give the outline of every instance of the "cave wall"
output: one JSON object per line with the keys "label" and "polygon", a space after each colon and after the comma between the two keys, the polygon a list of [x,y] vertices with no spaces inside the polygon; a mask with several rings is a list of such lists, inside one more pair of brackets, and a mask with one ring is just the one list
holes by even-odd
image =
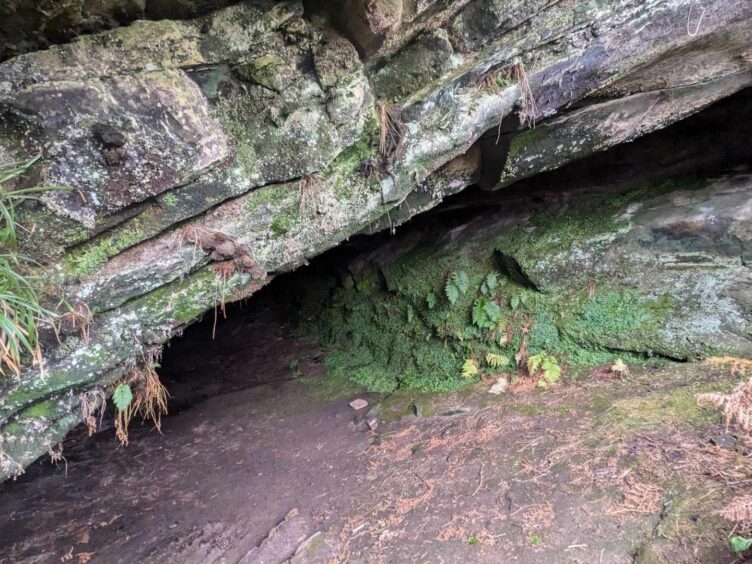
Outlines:
{"label": "cave wall", "polygon": [[[216,304],[239,299],[354,234],[397,224],[481,179],[486,189],[495,190],[660,129],[744,88],[752,83],[752,6],[747,0],[720,0],[699,12],[692,0],[443,1],[258,2],[210,5],[195,12],[175,10],[175,19],[143,20],[0,62],[0,163],[43,156],[16,185],[67,185],[74,190],[51,192],[19,212],[20,221],[33,227],[22,248],[38,261],[43,298],[54,305],[61,297],[91,313],[88,341],[73,329],[64,328],[60,343],[50,336],[45,347],[45,377],[33,368],[0,381],[0,478],[15,474],[80,421],[80,394],[94,388],[107,390],[152,348],[161,345]],[[17,29],[31,47],[42,45],[34,25]],[[18,0],[10,5],[18,13],[34,4]],[[147,16],[148,3],[138,3],[135,18]],[[494,144],[477,142],[493,133],[498,134]],[[71,36],[90,29],[71,26]]]}

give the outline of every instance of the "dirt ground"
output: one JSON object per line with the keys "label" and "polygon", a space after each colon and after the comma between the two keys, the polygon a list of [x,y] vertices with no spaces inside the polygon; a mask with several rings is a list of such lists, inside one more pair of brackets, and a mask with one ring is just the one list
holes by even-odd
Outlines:
{"label": "dirt ground", "polygon": [[[491,395],[483,383],[449,395],[397,395],[386,398],[367,394],[325,377],[316,345],[290,337],[282,325],[263,313],[220,324],[217,341],[206,340],[209,325],[198,329],[167,354],[162,375],[173,395],[173,413],[163,421],[162,435],[146,427],[133,429],[129,447],[117,447],[111,428],[88,439],[81,430],[65,442],[65,462],[39,461],[16,481],[0,485],[0,562],[331,562],[741,562],[727,547],[732,527],[716,513],[752,482],[752,466],[733,436],[726,434],[717,414],[695,406],[695,393],[730,388],[737,379],[727,367],[689,364],[640,369],[621,379],[602,369],[553,389]],[[358,396],[369,401],[369,407],[357,412],[347,404]],[[375,431],[367,423],[377,419]]]}

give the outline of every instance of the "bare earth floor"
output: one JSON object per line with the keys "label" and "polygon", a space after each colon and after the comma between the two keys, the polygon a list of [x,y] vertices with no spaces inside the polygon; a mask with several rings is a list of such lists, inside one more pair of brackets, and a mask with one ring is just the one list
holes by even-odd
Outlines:
{"label": "bare earth floor", "polygon": [[[129,447],[117,448],[112,431],[69,439],[64,450],[67,464],[36,463],[23,477],[0,486],[0,562],[281,562],[291,558],[298,562],[739,562],[726,546],[732,527],[715,513],[750,484],[752,466],[713,412],[696,407],[694,397],[697,392],[730,388],[737,379],[726,366],[691,364],[636,370],[621,380],[602,370],[547,391],[534,390],[492,397],[481,384],[454,395],[376,397],[326,378],[316,360],[320,353],[312,344],[295,340],[267,323],[263,347],[224,356],[225,361],[193,368],[211,390],[210,397],[165,419],[162,435],[146,428],[133,430]],[[381,422],[374,432],[368,427],[364,409],[357,413],[347,403],[357,397],[367,398]],[[243,389],[238,383],[243,373],[253,381],[260,365],[268,372],[262,380],[274,382]],[[300,359],[298,379],[290,380],[289,358]]]}

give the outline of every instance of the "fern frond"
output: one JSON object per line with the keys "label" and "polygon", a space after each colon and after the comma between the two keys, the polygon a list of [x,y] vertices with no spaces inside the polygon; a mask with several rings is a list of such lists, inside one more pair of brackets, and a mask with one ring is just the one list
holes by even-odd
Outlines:
{"label": "fern frond", "polygon": [[129,385],[125,383],[122,383],[117,386],[113,393],[112,398],[114,404],[119,411],[126,411],[130,405],[133,399],[132,391]]}
{"label": "fern frond", "polygon": [[459,291],[452,281],[448,281],[445,287],[445,294],[450,303],[453,305],[455,304],[459,297]]}
{"label": "fern frond", "polygon": [[451,279],[459,291],[462,295],[466,294],[469,288],[469,278],[466,272],[462,271],[458,271],[453,274]]}
{"label": "fern frond", "polygon": [[476,362],[471,358],[467,358],[463,364],[462,369],[462,377],[466,378],[470,378],[476,376],[479,371]]}
{"label": "fern frond", "polygon": [[508,365],[509,361],[509,358],[503,355],[492,353],[487,353],[485,359],[486,364],[490,367],[494,369],[500,369]]}

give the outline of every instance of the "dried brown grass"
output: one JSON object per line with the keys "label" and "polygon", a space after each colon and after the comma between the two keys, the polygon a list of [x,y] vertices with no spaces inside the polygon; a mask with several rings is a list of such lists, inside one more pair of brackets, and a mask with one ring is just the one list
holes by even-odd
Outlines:
{"label": "dried brown grass", "polygon": [[379,151],[382,157],[389,159],[400,155],[402,148],[402,144],[404,132],[404,125],[401,118],[401,108],[397,105],[387,105],[383,103],[379,103],[377,108],[380,128],[379,137]]}
{"label": "dried brown grass", "polygon": [[298,184],[299,192],[299,212],[303,215],[309,215],[315,213],[319,203],[321,195],[321,189],[323,185],[321,177],[315,174],[305,174],[300,180]]}
{"label": "dried brown grass", "polygon": [[116,436],[123,446],[128,444],[128,427],[134,415],[140,415],[143,421],[150,420],[154,423],[154,427],[161,433],[161,417],[168,412],[167,401],[169,395],[166,388],[161,382],[155,369],[161,356],[161,347],[150,347],[142,356],[141,362],[133,366],[122,382],[130,386],[134,397],[126,410],[118,411],[115,422]]}
{"label": "dried brown grass", "polygon": [[523,126],[535,127],[535,123],[538,113],[534,95],[531,88],[526,70],[524,65],[521,61],[517,61],[512,66],[512,73],[513,79],[518,85],[520,92],[520,121]]}

